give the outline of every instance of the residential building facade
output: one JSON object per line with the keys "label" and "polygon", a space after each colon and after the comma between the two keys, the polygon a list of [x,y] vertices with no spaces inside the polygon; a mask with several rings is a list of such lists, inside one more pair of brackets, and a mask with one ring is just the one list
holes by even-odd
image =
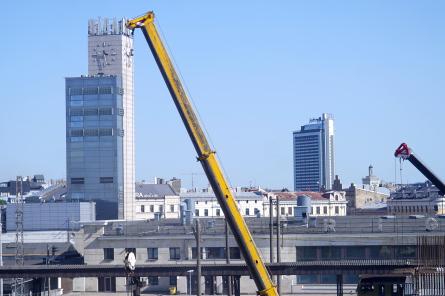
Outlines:
{"label": "residential building facade", "polygon": [[300,130],[293,132],[293,157],[294,179],[294,191],[320,191],[323,189],[327,190],[331,189],[334,178],[334,121],[332,115],[323,112],[321,117],[310,120],[309,124],[301,126]]}
{"label": "residential building facade", "polygon": [[135,187],[136,191],[136,202],[135,219],[155,219],[159,218],[174,219],[180,218],[180,196],[176,194],[172,187],[168,184],[149,184],[137,183]]}
{"label": "residential building facade", "polygon": [[[211,189],[209,189],[204,192],[194,192],[180,193],[181,200],[187,205],[187,210],[191,211],[192,215],[195,217],[208,217],[223,218],[224,214],[217,200],[215,195]],[[238,208],[241,214],[245,217],[251,217],[264,216],[263,203],[263,194],[257,191],[251,192],[234,191],[235,198],[238,204]]]}
{"label": "residential building facade", "polygon": [[408,184],[403,186],[396,191],[391,193],[390,197],[387,202],[388,209],[388,213],[395,215],[441,215],[445,214],[445,199],[443,195],[441,195],[438,189],[428,181],[423,183]]}
{"label": "residential building facade", "polygon": [[[344,191],[329,191],[324,193],[308,191],[303,191],[299,192],[268,192],[266,196],[268,200],[273,199],[273,215],[276,216],[276,200],[279,199],[280,204],[280,208],[279,212],[281,217],[294,217],[298,216],[298,208],[302,206],[298,202],[298,197],[307,197],[309,202],[305,205],[309,208],[307,214],[312,217],[323,217],[346,216],[347,212],[347,203]],[[270,203],[265,201],[264,204],[264,210],[265,216],[270,216],[269,208]]]}

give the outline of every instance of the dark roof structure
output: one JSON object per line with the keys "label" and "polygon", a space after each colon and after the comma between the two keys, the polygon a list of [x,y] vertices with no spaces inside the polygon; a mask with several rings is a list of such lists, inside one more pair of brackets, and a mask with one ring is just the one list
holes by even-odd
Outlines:
{"label": "dark roof structure", "polygon": [[137,183],[135,187],[136,193],[136,198],[163,198],[166,196],[175,196],[177,195],[170,185],[168,184],[149,184]]}

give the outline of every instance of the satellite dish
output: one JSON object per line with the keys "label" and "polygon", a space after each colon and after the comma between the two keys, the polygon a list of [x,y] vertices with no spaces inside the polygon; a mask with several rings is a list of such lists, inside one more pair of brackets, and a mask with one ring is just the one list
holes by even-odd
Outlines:
{"label": "satellite dish", "polygon": [[439,225],[438,224],[437,220],[434,218],[428,218],[426,221],[426,231],[432,231],[437,229]]}
{"label": "satellite dish", "polygon": [[132,272],[135,270],[136,260],[135,254],[133,252],[129,251],[130,252],[127,252],[124,260],[125,270],[126,268],[127,272]]}

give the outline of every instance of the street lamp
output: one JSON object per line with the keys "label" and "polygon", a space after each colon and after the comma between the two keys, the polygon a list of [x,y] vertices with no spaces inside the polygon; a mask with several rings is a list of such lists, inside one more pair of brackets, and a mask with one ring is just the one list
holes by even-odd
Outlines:
{"label": "street lamp", "polygon": [[187,269],[187,273],[189,274],[189,294],[190,296],[192,292],[191,289],[191,285],[192,277],[191,279],[192,273],[195,271],[192,269],[188,270]]}

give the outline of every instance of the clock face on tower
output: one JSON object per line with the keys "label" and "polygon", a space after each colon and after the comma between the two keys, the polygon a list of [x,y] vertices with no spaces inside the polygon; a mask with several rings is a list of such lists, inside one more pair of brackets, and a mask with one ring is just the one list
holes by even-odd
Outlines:
{"label": "clock face on tower", "polygon": [[114,62],[115,62],[116,53],[116,49],[111,47],[110,46],[110,45],[105,42],[104,41],[101,45],[97,45],[93,52],[92,57],[95,61],[98,68],[99,72],[103,72],[105,68]]}

